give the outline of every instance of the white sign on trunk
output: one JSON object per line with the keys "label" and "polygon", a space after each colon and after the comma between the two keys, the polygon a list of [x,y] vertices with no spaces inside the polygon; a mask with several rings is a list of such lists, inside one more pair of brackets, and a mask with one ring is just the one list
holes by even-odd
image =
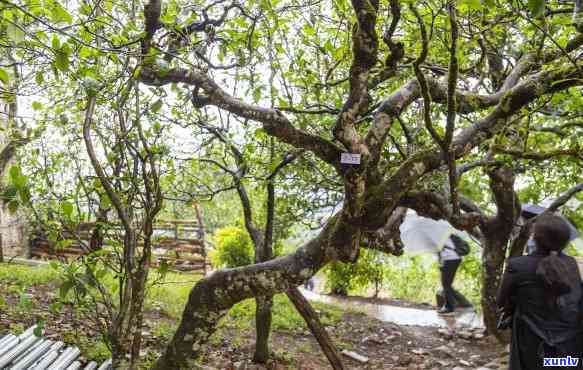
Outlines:
{"label": "white sign on trunk", "polygon": [[341,153],[341,163],[344,164],[360,164],[360,154],[345,153]]}

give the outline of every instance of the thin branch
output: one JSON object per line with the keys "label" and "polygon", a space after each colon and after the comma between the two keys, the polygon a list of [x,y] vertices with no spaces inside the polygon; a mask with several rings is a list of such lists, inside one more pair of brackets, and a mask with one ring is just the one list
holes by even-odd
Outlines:
{"label": "thin branch", "polygon": [[583,191],[583,183],[579,183],[568,190],[555,199],[547,209],[549,212],[553,212],[562,206],[566,203],[574,196],[578,193],[582,191]]}
{"label": "thin branch", "polygon": [[426,29],[425,24],[415,5],[410,4],[410,9],[413,13],[418,23],[421,35],[422,46],[422,50],[419,56],[413,64],[414,71],[417,79],[423,101],[423,117],[425,126],[428,131],[436,143],[443,148],[443,142],[433,125],[431,117],[431,98],[427,81],[420,67],[427,57],[429,42]]}
{"label": "thin branch", "polygon": [[508,148],[498,145],[492,146],[492,150],[497,153],[507,154],[518,158],[534,160],[540,161],[550,159],[557,157],[567,156],[574,157],[578,159],[583,160],[583,152],[580,148],[576,147],[571,149],[560,149],[543,152],[534,151],[530,152],[516,149]]}
{"label": "thin branch", "polygon": [[91,129],[91,125],[96,103],[96,95],[91,95],[88,100],[83,127],[83,135],[89,158],[96,173],[107,194],[117,211],[124,226],[124,228],[129,229],[131,228],[130,220],[117,194],[109,181],[107,176],[98,160],[94,149],[90,131]]}

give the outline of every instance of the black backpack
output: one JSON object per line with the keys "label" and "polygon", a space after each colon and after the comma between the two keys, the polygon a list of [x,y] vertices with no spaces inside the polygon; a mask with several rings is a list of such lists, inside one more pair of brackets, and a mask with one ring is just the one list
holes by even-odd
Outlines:
{"label": "black backpack", "polygon": [[470,250],[470,246],[467,242],[457,235],[453,234],[450,237],[453,243],[455,248],[455,252],[460,256],[465,256],[469,254]]}

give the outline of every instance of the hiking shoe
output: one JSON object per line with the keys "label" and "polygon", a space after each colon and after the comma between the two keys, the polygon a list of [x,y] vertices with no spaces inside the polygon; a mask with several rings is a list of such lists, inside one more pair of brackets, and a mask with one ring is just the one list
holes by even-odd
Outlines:
{"label": "hiking shoe", "polygon": [[455,313],[456,312],[452,309],[447,308],[445,307],[441,307],[437,312],[439,315],[444,316],[453,316]]}

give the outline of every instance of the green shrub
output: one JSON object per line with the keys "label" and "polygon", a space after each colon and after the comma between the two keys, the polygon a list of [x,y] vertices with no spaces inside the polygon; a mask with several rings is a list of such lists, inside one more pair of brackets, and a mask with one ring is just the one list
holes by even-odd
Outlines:
{"label": "green shrub", "polygon": [[221,268],[226,267],[230,268],[252,264],[254,254],[252,242],[247,232],[241,228],[233,226],[218,229],[214,236],[215,250],[210,254],[211,262],[215,268]]}
{"label": "green shrub", "polygon": [[375,287],[375,296],[382,285],[384,274],[384,259],[380,252],[366,249],[361,249],[359,259],[353,264],[334,261],[326,267],[324,271],[326,278],[326,287],[332,294],[346,295],[350,291],[361,290],[365,290],[371,285]]}

